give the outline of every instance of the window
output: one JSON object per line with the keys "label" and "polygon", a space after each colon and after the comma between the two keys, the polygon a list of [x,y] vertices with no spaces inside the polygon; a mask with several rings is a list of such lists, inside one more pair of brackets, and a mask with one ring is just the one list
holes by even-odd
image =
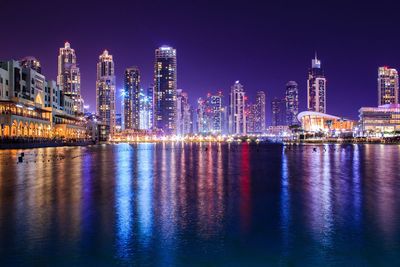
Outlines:
{"label": "window", "polygon": [[8,85],[8,80],[6,80],[6,85]]}

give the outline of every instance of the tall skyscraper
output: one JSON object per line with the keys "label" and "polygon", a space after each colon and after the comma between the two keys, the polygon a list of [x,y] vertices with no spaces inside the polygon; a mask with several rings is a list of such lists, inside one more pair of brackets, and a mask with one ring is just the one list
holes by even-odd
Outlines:
{"label": "tall skyscraper", "polygon": [[390,68],[386,67],[379,67],[378,70],[378,106],[389,104],[398,104],[399,83],[399,79],[397,69]]}
{"label": "tall skyscraper", "polygon": [[115,89],[116,84],[114,70],[114,63],[112,55],[109,54],[107,50],[103,50],[105,51],[99,56],[99,61],[97,64],[96,96],[96,110],[97,114],[102,122],[110,127],[111,134],[113,134],[115,130],[116,117],[115,113],[116,109],[115,104]]}
{"label": "tall skyscraper", "polygon": [[126,68],[124,78],[124,95],[123,93],[124,101],[123,109],[124,113],[124,125],[125,129],[137,130],[140,129],[140,72],[137,66]]}
{"label": "tall skyscraper", "polygon": [[74,110],[79,113],[83,112],[83,108],[84,102],[81,96],[81,84],[80,70],[77,64],[77,59],[76,55],[75,50],[71,48],[69,42],[65,42],[64,47],[59,49],[58,64],[58,69],[57,84],[62,87],[64,94],[71,97],[74,101]]}
{"label": "tall skyscraper", "polygon": [[246,122],[247,126],[247,132],[250,133],[258,133],[256,134],[264,133],[266,129],[266,116],[265,93],[262,91],[258,91],[256,95],[255,103],[248,106]]}
{"label": "tall skyscraper", "polygon": [[155,50],[155,59],[154,82],[155,108],[155,127],[167,134],[176,134],[176,111],[177,107],[176,102],[177,78],[177,64],[176,49],[170,47],[164,46]]}
{"label": "tall skyscraper", "polygon": [[231,134],[244,135],[246,134],[246,117],[245,110],[246,104],[245,93],[243,87],[238,80],[231,88],[230,99],[230,107],[229,124],[230,132]]}
{"label": "tall skyscraper", "polygon": [[308,110],[317,112],[326,113],[326,80],[323,69],[321,67],[321,61],[317,58],[316,54],[315,57],[312,61],[312,66],[309,70],[308,74],[307,91],[307,102]]}
{"label": "tall skyscraper", "polygon": [[298,93],[298,84],[294,81],[289,81],[286,85],[285,101],[286,103],[286,124],[289,126],[298,124],[297,115],[299,110]]}
{"label": "tall skyscraper", "polygon": [[285,100],[280,98],[275,97],[272,101],[271,103],[272,109],[272,126],[282,126],[286,125],[286,110],[285,112],[286,107]]}

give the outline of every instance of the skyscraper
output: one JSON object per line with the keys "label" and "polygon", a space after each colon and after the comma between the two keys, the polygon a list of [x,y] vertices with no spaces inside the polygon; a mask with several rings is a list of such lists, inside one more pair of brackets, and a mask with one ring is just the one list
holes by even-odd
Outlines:
{"label": "skyscraper", "polygon": [[83,112],[83,106],[84,102],[81,96],[80,79],[80,70],[77,64],[77,58],[75,52],[75,50],[71,48],[69,42],[65,42],[64,47],[59,49],[58,64],[58,69],[57,84],[62,87],[64,94],[71,97],[74,101],[74,110],[79,113]]}
{"label": "skyscraper", "polygon": [[386,67],[379,67],[378,70],[378,106],[389,104],[398,104],[399,83],[399,79],[397,69],[390,68]]}
{"label": "skyscraper", "polygon": [[248,106],[248,111],[247,109],[248,117],[247,119],[246,117],[247,131],[249,133],[264,133],[266,129],[266,112],[265,97],[265,93],[262,91],[258,91],[256,95],[255,103]]}
{"label": "skyscraper", "polygon": [[177,63],[176,50],[171,47],[164,46],[155,50],[154,86],[155,104],[155,127],[167,134],[176,134],[176,100],[177,78]]}
{"label": "skyscraper", "polygon": [[116,117],[115,112],[115,84],[114,63],[112,55],[109,54],[107,50],[103,50],[105,51],[99,56],[99,61],[97,64],[96,96],[96,110],[97,114],[102,122],[103,123],[110,127],[111,134],[113,134],[115,130]]}
{"label": "skyscraper", "polygon": [[123,95],[124,99],[124,103],[123,107],[124,113],[124,125],[126,129],[138,130],[140,127],[140,72],[137,66],[126,68],[124,78],[124,91]]}
{"label": "skyscraper", "polygon": [[223,106],[224,100],[223,94],[221,91],[215,94],[208,93],[206,99],[199,98],[198,102],[198,106],[197,111],[198,121],[197,119],[199,133],[206,134],[226,134],[225,123],[226,118],[225,113],[225,107]]}
{"label": "skyscraper", "polygon": [[286,124],[289,126],[298,124],[297,115],[299,110],[298,93],[298,84],[294,81],[289,81],[286,85],[285,101],[286,105]]}
{"label": "skyscraper", "polygon": [[231,134],[244,135],[246,134],[246,117],[245,110],[246,104],[245,93],[243,87],[238,80],[231,88],[230,99],[230,105],[229,124],[230,132]]}
{"label": "skyscraper", "polygon": [[321,61],[317,58],[316,54],[315,57],[312,61],[312,66],[309,70],[308,74],[307,91],[307,104],[308,110],[313,111],[319,112],[326,113],[326,80],[323,69],[321,67]]}
{"label": "skyscraper", "polygon": [[280,98],[275,97],[272,101],[271,103],[272,109],[272,126],[285,126],[286,124],[286,110],[285,112],[286,107],[285,100]]}

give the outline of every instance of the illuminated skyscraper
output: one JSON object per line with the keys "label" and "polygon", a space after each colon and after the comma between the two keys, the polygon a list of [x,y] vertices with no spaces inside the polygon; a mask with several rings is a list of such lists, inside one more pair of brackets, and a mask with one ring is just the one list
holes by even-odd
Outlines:
{"label": "illuminated skyscraper", "polygon": [[250,133],[258,133],[256,134],[264,133],[266,129],[266,112],[265,97],[265,93],[262,91],[258,91],[256,95],[255,103],[248,106],[247,113],[246,123],[247,125],[247,132]]}
{"label": "illuminated skyscraper", "polygon": [[286,85],[286,92],[285,96],[286,108],[286,124],[289,126],[298,124],[297,116],[299,108],[298,95],[298,84],[294,81],[289,81]]}
{"label": "illuminated skyscraper", "polygon": [[81,96],[80,79],[80,70],[77,64],[77,58],[75,52],[75,50],[71,48],[69,42],[65,42],[65,46],[59,49],[58,64],[58,69],[57,84],[62,87],[64,94],[71,97],[74,101],[74,110],[77,112],[83,112],[83,106],[84,102]]}
{"label": "illuminated skyscraper", "polygon": [[277,98],[276,97],[272,100],[271,104],[272,108],[272,126],[285,126],[286,124],[286,108],[285,99]]}
{"label": "illuminated skyscraper", "polygon": [[129,129],[138,130],[140,127],[140,72],[138,67],[130,67],[125,70],[124,81],[124,91],[123,95],[124,99],[124,103],[123,107],[124,113],[124,125],[125,129]]}
{"label": "illuminated skyscraper", "polygon": [[175,48],[163,46],[155,50],[155,59],[154,82],[155,110],[155,128],[162,130],[167,134],[176,134],[176,111],[177,107],[176,102],[177,76],[177,60]]}
{"label": "illuminated skyscraper", "polygon": [[242,85],[237,80],[231,88],[230,99],[230,105],[229,124],[230,134],[245,135],[246,133],[246,116],[245,112],[246,102],[245,93]]}
{"label": "illuminated skyscraper", "polygon": [[96,110],[97,114],[102,122],[103,123],[110,127],[111,134],[113,134],[115,130],[116,117],[115,114],[115,84],[114,64],[112,55],[109,54],[107,50],[103,50],[105,51],[99,56],[99,61],[97,64],[96,96]]}
{"label": "illuminated skyscraper", "polygon": [[216,94],[209,93],[206,99],[199,98],[198,103],[197,113],[198,119],[198,129],[199,133],[206,134],[222,134],[226,132],[225,128],[225,122],[226,118],[225,113],[227,108],[223,106],[223,95],[221,91]]}
{"label": "illuminated skyscraper", "polygon": [[309,70],[308,74],[307,91],[307,104],[308,110],[313,111],[319,112],[326,113],[326,80],[323,69],[321,67],[321,61],[318,59],[316,54],[315,57],[312,61],[312,66]]}
{"label": "illuminated skyscraper", "polygon": [[378,70],[378,106],[389,104],[398,104],[399,82],[398,73],[396,69],[390,68],[386,67],[379,67]]}

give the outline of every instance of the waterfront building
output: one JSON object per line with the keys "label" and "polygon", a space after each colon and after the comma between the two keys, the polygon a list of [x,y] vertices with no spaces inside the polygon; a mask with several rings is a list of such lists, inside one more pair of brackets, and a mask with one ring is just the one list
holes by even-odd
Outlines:
{"label": "waterfront building", "polygon": [[74,99],[64,93],[62,89],[57,85],[55,81],[47,80],[45,76],[38,72],[38,68],[23,61],[20,62],[12,60],[7,61],[0,61],[0,137],[3,139],[15,138],[22,139],[51,139],[55,138],[66,139],[86,139],[86,133],[83,118],[77,115],[74,106]]}
{"label": "waterfront building", "polygon": [[285,99],[286,109],[286,125],[290,126],[299,124],[297,117],[299,109],[298,92],[298,84],[294,81],[289,81],[286,85]]}
{"label": "waterfront building", "polygon": [[359,111],[359,119],[360,131],[364,133],[364,134],[375,133],[400,132],[400,104],[387,104],[376,107],[362,107]]}
{"label": "waterfront building", "polygon": [[246,105],[245,91],[239,81],[236,81],[234,85],[231,87],[230,100],[229,124],[229,129],[230,134],[241,135],[246,135],[246,129],[247,131],[246,122],[246,113],[245,109]]}
{"label": "waterfront building", "polygon": [[340,132],[352,132],[356,125],[356,121],[349,120],[336,116],[330,115],[325,113],[309,111],[305,111],[298,114],[298,119],[301,123],[302,129],[307,132],[323,132],[327,133]]}
{"label": "waterfront building", "polygon": [[176,114],[177,105],[176,101],[177,79],[177,60],[176,49],[167,46],[163,46],[155,50],[154,84],[155,108],[154,106],[155,114],[155,128],[161,130],[167,134],[176,134]]}
{"label": "waterfront building", "polygon": [[121,113],[118,113],[114,116],[116,116],[115,131],[117,132],[121,132],[123,128],[123,117]]}
{"label": "waterfront building", "polygon": [[316,54],[315,57],[312,61],[312,66],[309,70],[308,74],[307,87],[307,106],[309,111],[312,111],[326,113],[326,80],[323,69],[321,66],[321,61],[317,58]]}
{"label": "waterfront building", "polygon": [[287,125],[286,122],[286,106],[285,99],[283,99],[275,97],[271,102],[272,112],[272,126],[283,126]]}
{"label": "waterfront building", "polygon": [[125,69],[124,80],[123,105],[124,121],[124,129],[135,130],[140,129],[140,73],[139,68],[135,66]]}
{"label": "waterfront building", "polygon": [[81,81],[80,70],[77,64],[77,59],[76,55],[75,50],[71,48],[69,42],[65,42],[64,47],[59,49],[58,62],[58,68],[57,83],[62,89],[65,95],[71,97],[74,101],[74,110],[79,113],[83,113],[83,108],[84,102],[81,96]]}
{"label": "waterfront building", "polygon": [[115,132],[115,121],[116,120],[115,113],[116,109],[115,104],[115,90],[116,82],[115,84],[114,63],[113,58],[106,49],[99,57],[99,61],[97,64],[96,96],[96,112],[101,122],[109,127],[111,135]]}
{"label": "waterfront building", "polygon": [[385,67],[378,67],[378,106],[389,104],[398,104],[399,84],[399,79],[397,70],[396,69]]}
{"label": "waterfront building", "polygon": [[177,135],[183,136],[192,133],[192,120],[191,107],[188,100],[188,95],[187,93],[182,91],[182,89],[178,89],[177,92],[177,119],[176,123],[177,131]]}

